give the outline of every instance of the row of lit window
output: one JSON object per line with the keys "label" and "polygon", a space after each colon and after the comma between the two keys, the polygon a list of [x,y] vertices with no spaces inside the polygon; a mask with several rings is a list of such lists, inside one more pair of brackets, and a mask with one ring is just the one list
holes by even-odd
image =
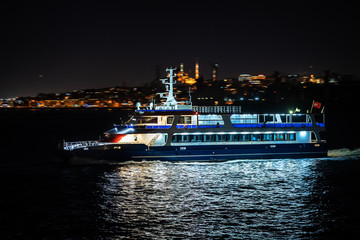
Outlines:
{"label": "row of lit window", "polygon": [[270,134],[216,134],[194,135],[173,135],[172,142],[184,143],[189,142],[232,142],[255,141],[296,141],[296,133],[272,133]]}
{"label": "row of lit window", "polygon": [[[230,118],[232,124],[256,123],[272,123],[276,121],[280,123],[295,122],[311,122],[311,119],[306,119],[307,115],[293,115],[290,122],[290,117],[286,115],[274,114],[275,115],[263,114],[259,115],[259,120],[258,115],[254,114],[233,114]],[[198,125],[215,125],[219,124],[223,126],[224,122],[221,115],[209,114],[211,115],[198,115]],[[140,118],[138,123],[149,124],[158,124],[158,116],[152,117],[144,117]],[[192,116],[181,116],[179,120],[178,124],[192,124]],[[165,124],[173,124],[174,116],[168,116]]]}

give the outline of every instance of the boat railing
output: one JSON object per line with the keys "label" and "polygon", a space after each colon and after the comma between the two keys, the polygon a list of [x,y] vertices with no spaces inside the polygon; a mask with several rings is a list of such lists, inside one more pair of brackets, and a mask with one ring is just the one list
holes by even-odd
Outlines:
{"label": "boat railing", "polygon": [[[235,123],[231,124],[235,127],[240,128],[284,128],[293,127],[298,128],[313,127],[313,125],[312,123],[302,122],[292,122],[288,123]],[[323,123],[321,126],[317,124],[315,125],[318,126],[323,127]]]}
{"label": "boat railing", "polygon": [[241,106],[192,106],[192,110],[199,113],[241,113]]}
{"label": "boat railing", "polygon": [[85,148],[89,147],[105,145],[114,144],[112,143],[108,143],[96,141],[86,141],[70,142],[66,142],[64,141],[63,145],[63,149],[66,150],[71,151],[75,149]]}

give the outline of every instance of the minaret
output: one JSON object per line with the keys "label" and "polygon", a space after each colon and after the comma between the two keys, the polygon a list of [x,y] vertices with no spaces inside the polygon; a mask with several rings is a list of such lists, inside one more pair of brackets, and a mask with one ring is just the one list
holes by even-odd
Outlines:
{"label": "minaret", "polygon": [[213,73],[213,81],[216,81],[217,73],[218,68],[219,68],[217,63],[215,63],[212,65]]}
{"label": "minaret", "polygon": [[195,79],[197,80],[199,77],[199,64],[197,59],[196,58],[195,71]]}
{"label": "minaret", "polygon": [[184,78],[185,74],[184,69],[184,65],[181,61],[180,66],[180,71],[177,72],[177,81],[182,82],[180,83],[184,84]]}

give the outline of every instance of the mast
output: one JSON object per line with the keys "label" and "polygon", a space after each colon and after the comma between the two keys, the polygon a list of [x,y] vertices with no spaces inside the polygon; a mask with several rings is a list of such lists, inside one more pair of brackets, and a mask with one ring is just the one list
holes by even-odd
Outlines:
{"label": "mast", "polygon": [[176,76],[173,71],[177,69],[175,68],[169,68],[165,70],[169,72],[168,77],[169,78],[164,79],[160,79],[165,86],[166,90],[166,92],[162,93],[157,93],[159,94],[161,98],[165,98],[167,100],[162,104],[164,105],[155,107],[156,110],[190,110],[192,109],[191,96],[189,101],[185,102],[177,102],[174,95],[174,87],[173,87],[176,82],[176,80],[174,83],[174,77]]}
{"label": "mast", "polygon": [[[176,68],[169,68],[165,70],[169,72],[169,77],[165,79],[160,79],[165,86],[166,88],[166,92],[164,93],[159,93],[161,98],[166,98],[166,102],[164,104],[165,109],[177,109],[177,101],[175,100],[173,87],[174,83],[173,79],[175,75],[174,74],[174,70],[176,70]],[[166,97],[163,96],[166,94]]]}
{"label": "mast", "polygon": [[169,83],[164,83],[168,85],[169,85],[170,88],[168,94],[167,98],[167,102],[176,103],[176,101],[173,94],[173,83],[174,85],[173,79],[174,75],[173,71],[177,69],[175,68],[170,68],[166,70],[169,71]]}

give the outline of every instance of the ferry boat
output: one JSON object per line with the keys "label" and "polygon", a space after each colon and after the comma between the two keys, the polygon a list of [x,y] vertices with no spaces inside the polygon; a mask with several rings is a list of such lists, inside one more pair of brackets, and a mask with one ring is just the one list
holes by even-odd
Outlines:
{"label": "ferry boat", "polygon": [[146,109],[141,109],[140,104],[137,104],[137,110],[126,123],[118,125],[104,133],[100,139],[96,141],[62,142],[62,149],[70,156],[89,159],[117,161],[139,161],[148,160],[171,161],[222,161],[240,159],[302,158],[327,157],[326,140],[321,138],[325,129],[325,114],[242,114],[240,106],[192,106],[191,99],[187,102],[177,102],[174,96],[174,69],[170,68],[168,78],[160,80],[166,87],[166,93],[160,93],[161,97],[167,99],[159,106],[150,106]]}

